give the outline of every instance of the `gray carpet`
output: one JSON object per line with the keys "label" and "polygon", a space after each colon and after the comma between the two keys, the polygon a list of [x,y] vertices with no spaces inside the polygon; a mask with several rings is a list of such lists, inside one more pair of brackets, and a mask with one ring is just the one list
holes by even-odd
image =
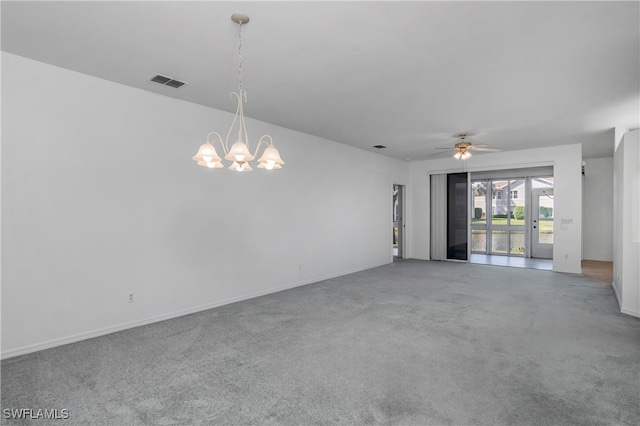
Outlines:
{"label": "gray carpet", "polygon": [[[282,424],[563,425],[640,424],[640,320],[620,314],[611,288],[597,281],[577,275],[491,266],[438,262],[405,261],[151,325],[2,361],[2,408],[67,408],[71,418],[54,422],[35,420],[31,424],[100,425]],[[26,421],[8,421],[2,417],[3,424],[30,424]]]}

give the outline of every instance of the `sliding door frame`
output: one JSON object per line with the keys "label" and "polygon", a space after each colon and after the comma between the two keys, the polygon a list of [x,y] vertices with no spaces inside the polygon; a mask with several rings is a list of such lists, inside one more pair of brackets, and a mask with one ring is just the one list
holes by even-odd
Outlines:
{"label": "sliding door frame", "polygon": [[[485,252],[477,251],[471,253],[531,258],[532,254],[532,220],[534,216],[532,209],[533,180],[539,178],[554,177],[553,165],[529,168],[474,172],[470,173],[469,184],[471,198],[469,211],[470,235],[469,240],[472,244],[473,229],[484,229],[486,233],[485,238]],[[524,225],[517,225],[516,231],[522,231],[524,226],[524,254],[511,254],[511,226],[507,225],[503,227],[507,232],[508,248],[506,253],[492,253],[492,233],[494,226],[492,222],[493,204],[493,181],[508,181],[509,188],[506,194],[508,204],[511,197],[511,180],[524,179],[524,210],[525,216]],[[486,219],[485,225],[472,225],[472,219],[474,215],[473,207],[474,197],[471,182],[485,181],[487,187],[484,206]],[[510,224],[510,219],[507,219],[507,224]]]}
{"label": "sliding door frame", "polygon": [[470,232],[469,223],[469,172],[447,173],[446,195],[447,201],[447,236],[446,243],[447,250],[446,259],[469,262],[470,258],[470,243],[469,236]]}

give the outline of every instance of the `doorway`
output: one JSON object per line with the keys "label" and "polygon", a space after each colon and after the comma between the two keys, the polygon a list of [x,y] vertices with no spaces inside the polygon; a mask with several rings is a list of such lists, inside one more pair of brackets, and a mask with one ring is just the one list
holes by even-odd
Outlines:
{"label": "doorway", "polygon": [[392,216],[393,226],[392,233],[393,237],[392,244],[393,256],[399,258],[403,258],[404,224],[403,225],[404,197],[404,186],[393,184],[392,211]]}
{"label": "doorway", "polygon": [[531,229],[531,257],[536,258],[551,259],[553,256],[553,245],[554,223],[553,219],[554,203],[553,188],[534,188],[532,191],[532,206],[531,210],[532,214]]}

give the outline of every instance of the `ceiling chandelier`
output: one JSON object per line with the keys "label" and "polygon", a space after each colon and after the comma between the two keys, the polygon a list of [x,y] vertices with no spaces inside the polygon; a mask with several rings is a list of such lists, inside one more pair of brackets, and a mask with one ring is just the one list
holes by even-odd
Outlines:
{"label": "ceiling chandelier", "polygon": [[[243,99],[246,103],[246,92],[243,88],[242,81],[242,25],[249,22],[249,16],[242,13],[236,12],[230,18],[239,25],[239,45],[238,54],[239,58],[238,75],[239,79],[238,92],[232,92],[230,96],[235,96],[238,101],[236,112],[225,140],[216,132],[210,132],[207,136],[206,142],[201,145],[193,159],[200,166],[211,168],[223,168],[222,159],[218,155],[214,146],[215,142],[220,144],[224,153],[224,159],[232,162],[229,169],[241,172],[253,170],[249,163],[255,159],[261,146],[266,145],[264,152],[258,160],[257,167],[269,170],[282,168],[283,162],[270,135],[264,135],[259,139],[253,155],[249,149],[249,140],[246,129],[243,111]],[[237,123],[237,138],[229,149],[229,139]]]}

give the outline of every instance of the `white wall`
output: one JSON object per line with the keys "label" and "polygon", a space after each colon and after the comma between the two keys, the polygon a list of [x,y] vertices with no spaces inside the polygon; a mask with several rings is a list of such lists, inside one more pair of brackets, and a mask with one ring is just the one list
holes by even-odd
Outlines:
{"label": "white wall", "polygon": [[[248,118],[247,125],[253,140],[265,133],[272,135],[286,164],[282,170],[271,172],[261,170],[240,174],[226,170],[209,170],[195,165],[191,158],[210,130],[226,132],[233,116],[229,113],[127,87],[2,52],[2,356],[7,357],[151,322],[391,262],[391,221],[392,183],[408,184],[406,163]],[[135,292],[135,303],[127,303],[128,292]]]}
{"label": "white wall", "polygon": [[615,218],[614,231],[614,255],[613,259],[614,287],[620,306],[621,312],[640,317],[640,234],[638,236],[640,208],[640,131],[636,130],[625,134],[622,140],[616,147],[614,158],[615,171],[614,176],[614,214]]}
{"label": "white wall", "polygon": [[583,180],[583,258],[588,260],[613,261],[613,172],[613,157],[603,158],[585,159],[585,174]]}
{"label": "white wall", "polygon": [[449,157],[433,160],[410,163],[410,180],[412,205],[409,216],[412,226],[412,237],[409,242],[408,256],[423,259],[430,259],[429,200],[429,174],[470,171],[480,171],[510,169],[553,165],[555,182],[554,192],[555,206],[555,224],[553,266],[555,271],[573,273],[581,273],[582,229],[582,177],[581,173],[582,151],[580,143],[546,148],[476,155],[465,163]]}

